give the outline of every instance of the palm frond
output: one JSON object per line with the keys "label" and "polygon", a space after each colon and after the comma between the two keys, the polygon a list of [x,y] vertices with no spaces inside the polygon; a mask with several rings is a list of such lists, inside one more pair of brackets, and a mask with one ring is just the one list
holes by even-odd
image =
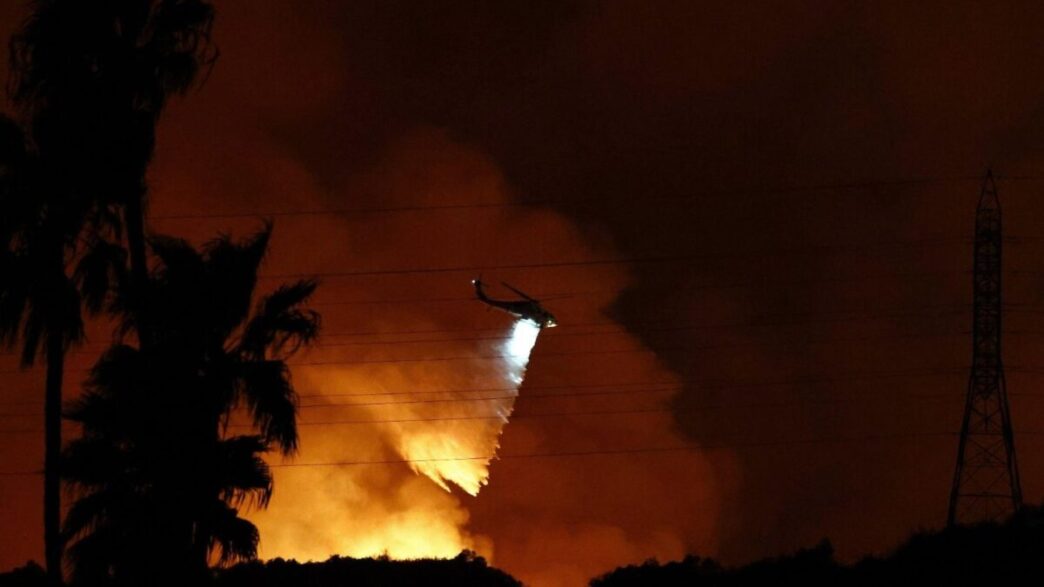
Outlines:
{"label": "palm frond", "polygon": [[201,71],[211,68],[217,58],[218,52],[210,40],[214,14],[213,6],[197,0],[183,0],[178,2],[161,2],[154,14],[152,27],[155,32],[145,46],[145,50],[156,56],[159,83],[164,94],[183,93],[192,86]]}
{"label": "palm frond", "polygon": [[249,313],[260,267],[266,253],[272,230],[272,223],[266,223],[262,229],[253,235],[236,243],[227,236],[222,236],[206,243],[203,248],[207,260],[209,284],[214,294],[212,317],[215,331],[227,336],[246,320]]}
{"label": "palm frond", "polygon": [[249,507],[266,508],[269,502],[273,488],[271,470],[262,457],[268,450],[268,444],[262,437],[255,435],[242,435],[225,439],[219,444],[218,451],[216,485],[221,488],[221,499],[238,507],[245,505]]}
{"label": "palm frond", "polygon": [[126,288],[128,284],[127,277],[127,252],[123,247],[101,239],[97,239],[89,245],[77,265],[73,278],[82,293],[84,304],[89,312],[96,315],[103,310],[111,292]]}
{"label": "palm frond", "polygon": [[60,266],[45,265],[38,247],[24,246],[16,251],[5,250],[0,256],[0,267],[6,274],[0,285],[0,340],[10,346],[20,337],[22,344],[21,362],[25,367],[34,364],[38,354],[50,338],[56,337],[61,340],[63,349],[82,341],[84,336],[84,326],[80,312],[80,295],[75,285],[64,273]]}
{"label": "palm frond", "polygon": [[165,274],[172,271],[177,272],[189,272],[195,275],[202,273],[203,258],[187,240],[166,235],[151,235],[148,243],[152,252],[160,262],[160,274]]}
{"label": "palm frond", "polygon": [[60,466],[63,478],[72,485],[82,487],[100,487],[115,485],[121,481],[128,481],[133,474],[135,467],[126,451],[114,443],[100,437],[86,436],[69,444],[63,451]]}
{"label": "palm frond", "polygon": [[214,504],[214,512],[208,518],[209,525],[208,532],[212,540],[212,545],[217,547],[219,554],[219,564],[225,566],[236,562],[252,560],[257,557],[257,547],[260,537],[256,526],[248,520],[239,517],[237,509],[217,500]]}
{"label": "palm frond", "polygon": [[300,347],[311,343],[317,338],[321,323],[321,317],[318,312],[298,307],[308,301],[318,285],[315,280],[302,280],[291,284],[281,286],[258,303],[256,311],[244,329],[239,346],[241,351],[252,358],[264,358],[269,351],[287,356],[294,354]]}
{"label": "palm frond", "polygon": [[0,113],[0,206],[5,211],[0,220],[0,240],[5,246],[9,244],[18,227],[29,223],[35,216],[38,206],[34,198],[27,197],[25,190],[25,178],[31,174],[33,166],[30,162],[30,155],[27,149],[25,136],[20,126],[12,119]]}
{"label": "palm frond", "polygon": [[66,548],[65,552],[66,564],[71,585],[75,587],[95,587],[109,584],[113,569],[113,564],[119,549],[114,531],[110,528],[98,528],[78,539]]}
{"label": "palm frond", "polygon": [[3,249],[0,253],[0,341],[10,348],[18,341],[23,319],[29,304],[29,283],[27,278],[28,268],[24,255],[14,251]]}
{"label": "palm frond", "polygon": [[101,524],[126,516],[126,511],[134,507],[134,499],[133,494],[114,488],[104,488],[88,492],[80,496],[70,507],[65,518],[63,532],[66,543],[94,532]]}
{"label": "palm frond", "polygon": [[238,396],[246,405],[255,425],[265,440],[276,444],[284,454],[290,454],[296,451],[298,440],[296,421],[296,393],[291,383],[289,370],[283,361],[275,360],[254,360],[242,362],[240,369]]}
{"label": "palm frond", "polygon": [[32,364],[36,352],[35,348],[31,348],[30,342],[45,343],[55,337],[60,339],[63,353],[73,344],[82,343],[84,336],[84,325],[80,309],[81,301],[80,294],[72,281],[60,270],[48,271],[32,284],[29,293],[29,315],[25,322],[24,337],[26,343],[23,355],[23,364]]}
{"label": "palm frond", "polygon": [[146,359],[140,350],[127,344],[116,344],[106,350],[91,369],[86,382],[86,388],[90,391],[116,397],[124,397],[143,389],[147,380],[147,370]]}

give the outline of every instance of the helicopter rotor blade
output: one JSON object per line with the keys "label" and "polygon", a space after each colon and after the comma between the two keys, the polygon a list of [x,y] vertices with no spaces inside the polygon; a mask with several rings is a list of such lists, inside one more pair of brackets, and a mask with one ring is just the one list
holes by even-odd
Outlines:
{"label": "helicopter rotor blade", "polygon": [[538,302],[536,299],[516,288],[507,283],[502,281],[502,285],[529,301]]}

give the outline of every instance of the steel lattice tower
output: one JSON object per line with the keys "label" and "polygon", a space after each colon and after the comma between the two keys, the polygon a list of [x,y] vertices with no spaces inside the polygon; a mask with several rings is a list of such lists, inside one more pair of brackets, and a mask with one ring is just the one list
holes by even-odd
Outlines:
{"label": "steel lattice tower", "polygon": [[1001,210],[992,172],[988,172],[984,181],[976,215],[974,245],[973,302],[973,356],[948,513],[948,525],[1000,520],[1021,509],[1022,497],[1002,360],[1002,279],[1002,233]]}

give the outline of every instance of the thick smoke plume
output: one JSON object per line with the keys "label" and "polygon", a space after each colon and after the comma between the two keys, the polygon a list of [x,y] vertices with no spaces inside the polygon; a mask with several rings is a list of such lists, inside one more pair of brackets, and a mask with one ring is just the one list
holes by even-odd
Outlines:
{"label": "thick smoke plume", "polygon": [[[664,406],[670,396],[669,386],[655,393],[632,383],[633,395],[577,395],[623,382],[671,381],[673,376],[619,327],[594,337],[580,336],[591,323],[613,324],[604,309],[627,283],[627,270],[618,266],[497,273],[541,299],[553,294],[546,304],[561,318],[560,326],[544,334],[531,323],[517,321],[474,300],[467,273],[434,279],[407,274],[383,278],[327,278],[319,299],[326,323],[322,343],[293,370],[302,398],[302,449],[292,467],[276,468],[276,492],[269,510],[253,516],[261,529],[263,556],[322,560],[330,555],[453,556],[463,548],[473,549],[533,585],[574,585],[622,561],[681,556],[695,535],[701,552],[712,552],[719,480],[699,453],[667,453],[648,460],[613,455],[586,459],[490,459],[494,454],[512,455],[637,446],[677,446],[667,412],[593,419],[584,412]],[[298,266],[375,268],[508,265],[524,261],[611,257],[612,248],[549,210],[506,207],[477,216],[389,215],[374,223],[367,217],[316,218],[278,230],[271,271]],[[404,206],[449,201],[507,201],[510,193],[499,171],[486,156],[436,131],[424,130],[391,141],[380,159],[341,190],[363,200],[358,205]],[[304,188],[306,174],[280,173]],[[277,170],[287,165],[280,161],[257,167]],[[354,300],[391,300],[357,305]],[[611,491],[591,492],[609,482]],[[309,463],[344,463],[313,468]]]}
{"label": "thick smoke plume", "polygon": [[[547,303],[562,325],[542,334],[530,365],[509,365],[510,318],[473,300],[467,271],[354,277],[325,275],[315,301],[325,320],[321,344],[292,368],[301,399],[301,450],[292,461],[272,461],[277,482],[269,511],[251,514],[261,529],[261,556],[323,560],[331,555],[454,556],[464,547],[476,550],[532,586],[575,585],[620,563],[716,552],[720,501],[738,476],[724,453],[681,452],[577,458],[512,458],[508,456],[682,445],[667,412],[591,417],[590,412],[665,408],[680,379],[611,316],[610,305],[633,283],[634,266],[608,265],[499,270],[496,274],[538,297],[564,293]],[[400,16],[417,3],[242,2],[221,2],[215,33],[222,57],[204,88],[172,104],[161,126],[150,186],[150,229],[203,242],[222,232],[240,235],[256,229],[267,212],[334,209],[411,208],[480,203],[484,208],[373,214],[275,215],[275,235],[265,274],[316,274],[442,267],[493,267],[630,256],[634,253],[597,222],[576,222],[548,207],[516,204],[590,194],[565,181],[524,182],[515,163],[553,158],[559,170],[594,182],[600,175],[576,163],[592,144],[540,135],[543,123],[556,127],[585,116],[541,117],[530,140],[513,142],[523,157],[491,148],[444,105],[457,105],[470,116],[504,112],[512,117],[481,127],[499,135],[541,107],[519,88],[497,88],[497,96],[521,99],[504,108],[478,95],[460,99],[470,80],[524,80],[510,66],[460,77],[440,74],[443,55],[423,48],[435,61],[414,58],[412,44],[430,38],[411,24],[436,25],[439,19]],[[12,522],[2,555],[12,567],[42,552],[39,528],[35,479],[9,478],[0,485],[0,518]],[[441,485],[404,462],[406,438],[433,454],[502,458],[441,466]],[[42,454],[39,436],[20,437],[6,446],[5,460],[14,469],[36,469]],[[432,38],[487,39],[500,48],[506,31],[468,8],[466,20],[492,36],[441,32]],[[38,400],[40,373],[10,376],[11,399]],[[400,84],[419,75],[440,75],[451,91],[428,92]],[[497,52],[477,47],[478,63],[452,55],[445,62],[453,72],[481,65]],[[0,29],[20,22],[13,3],[1,7]],[[504,22],[513,30],[535,12],[528,8]],[[437,11],[456,23],[460,8],[442,2]],[[519,46],[516,55],[544,60],[548,53]],[[203,219],[163,220],[178,214],[203,214]],[[508,375],[526,376],[519,395]],[[66,395],[71,398],[80,382],[70,374]],[[90,364],[86,356],[70,362],[71,371]],[[587,114],[590,92],[577,93]],[[548,39],[519,29],[520,39]],[[612,395],[586,395],[619,385]],[[409,63],[419,64],[416,72],[397,71]],[[107,340],[107,326],[92,341]],[[586,49],[562,53],[583,58]],[[280,281],[266,279],[262,291]]]}

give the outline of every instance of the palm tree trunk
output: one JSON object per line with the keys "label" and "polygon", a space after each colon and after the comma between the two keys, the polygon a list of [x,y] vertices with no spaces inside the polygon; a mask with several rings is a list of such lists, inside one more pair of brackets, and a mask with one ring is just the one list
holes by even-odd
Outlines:
{"label": "palm tree trunk", "polygon": [[137,321],[139,342],[142,348],[151,345],[151,326],[147,318],[147,302],[148,274],[144,228],[144,212],[143,207],[144,191],[129,198],[124,209],[124,219],[127,229],[128,248],[130,253],[131,275],[131,281],[134,292],[133,301]]}
{"label": "palm tree trunk", "polygon": [[44,475],[44,526],[45,560],[50,585],[62,585],[62,541],[60,533],[61,511],[59,458],[61,450],[61,414],[64,347],[60,331],[53,330],[48,336],[46,360],[47,364],[45,390],[45,452]]}

